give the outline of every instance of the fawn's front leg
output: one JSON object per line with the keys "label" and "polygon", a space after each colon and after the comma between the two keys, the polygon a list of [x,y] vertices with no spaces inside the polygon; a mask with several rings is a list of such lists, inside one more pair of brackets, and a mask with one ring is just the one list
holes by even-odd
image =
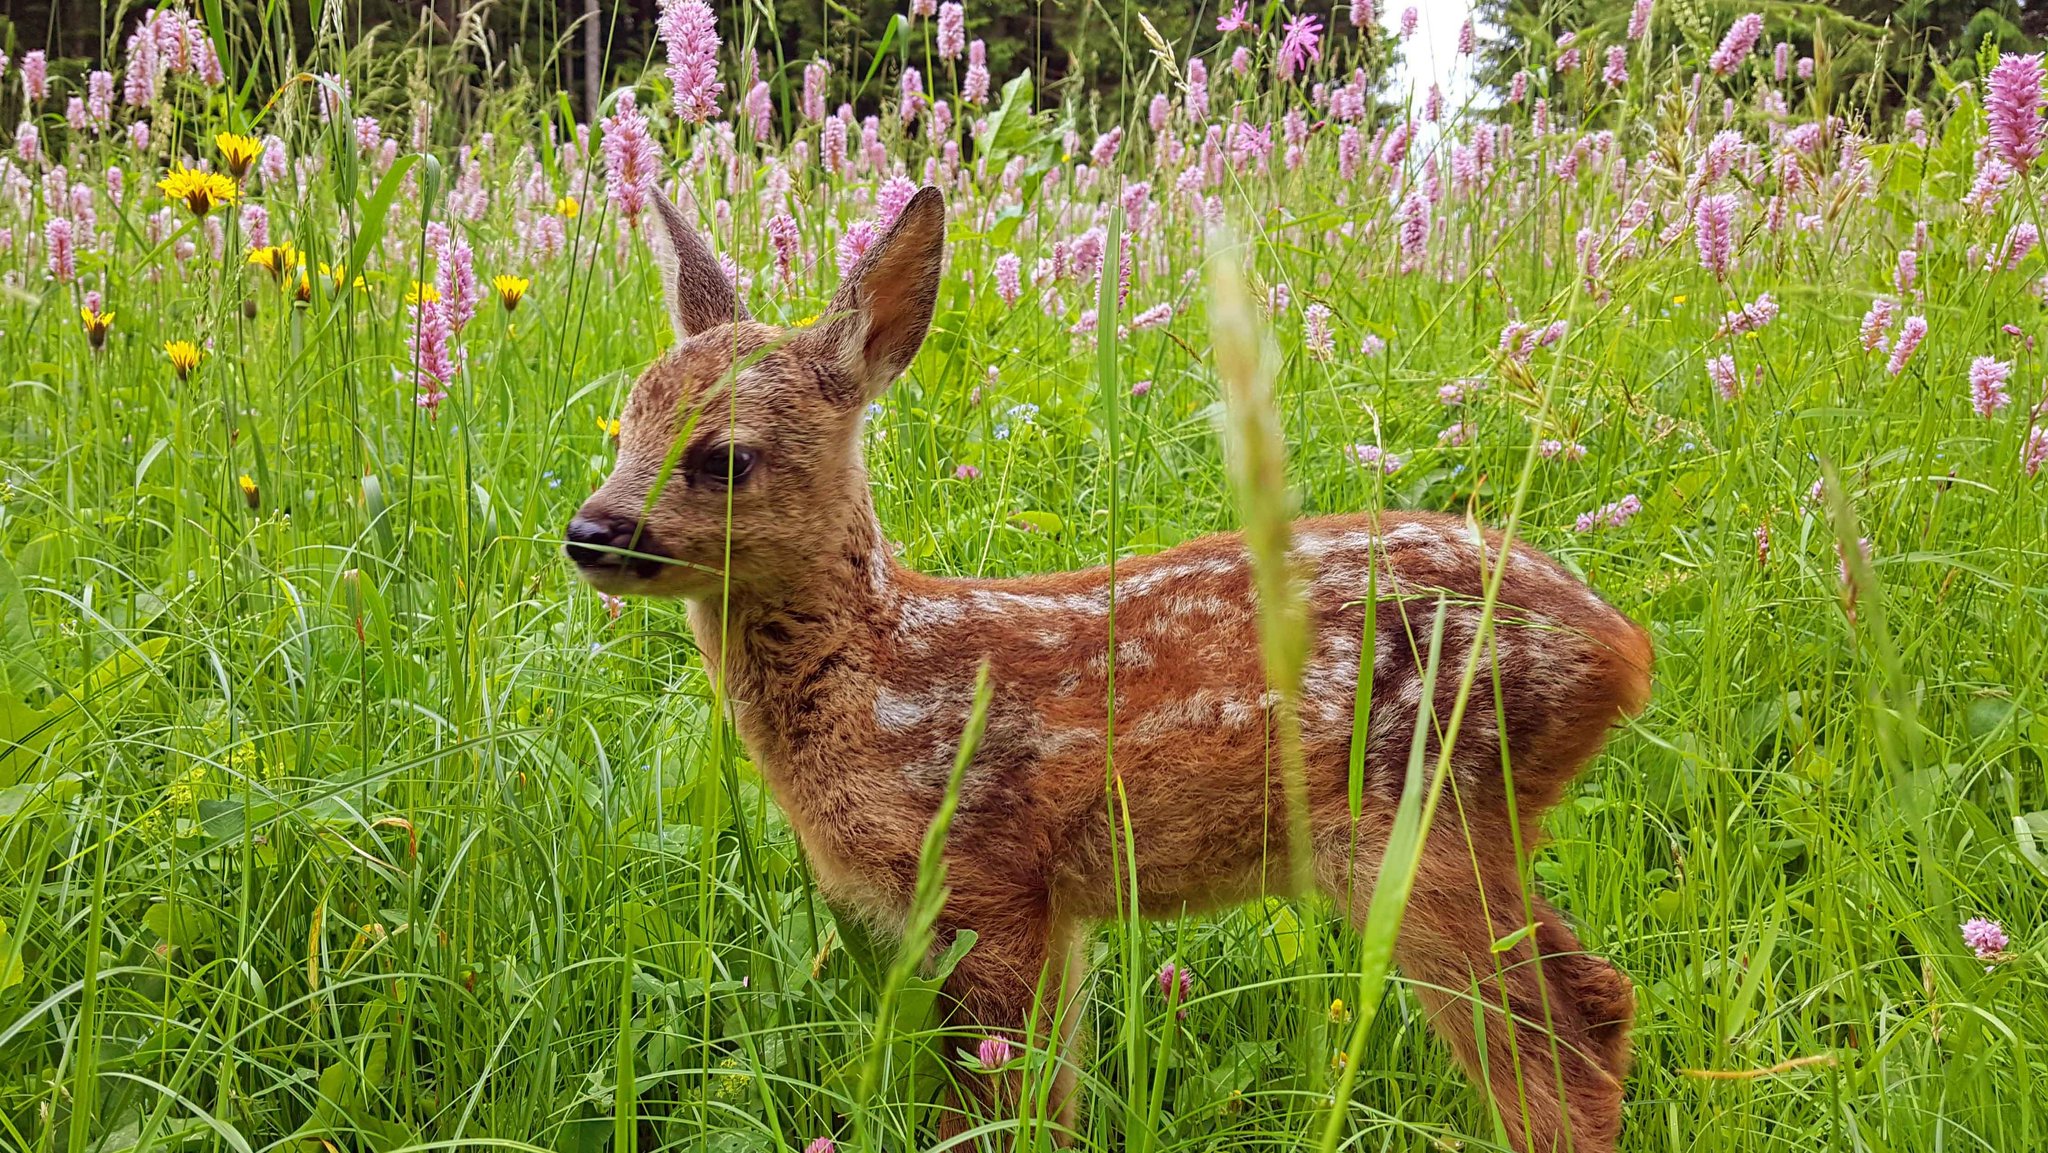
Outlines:
{"label": "fawn's front leg", "polygon": [[[979,889],[968,876],[956,874],[943,918],[952,932],[972,928],[978,939],[946,979],[945,992],[952,1003],[950,1043],[999,1057],[1005,1045],[1014,1062],[999,1073],[963,1073],[970,1100],[986,1120],[1018,1120],[1026,1109],[1027,1080],[1021,1070],[1028,1043],[1054,1051],[1055,1063],[1044,1115],[1056,1121],[1055,1141],[1066,1145],[1078,1115],[1074,1068],[1066,1052],[1074,1031],[1073,1002],[1081,985],[1080,926],[1053,917],[1045,894],[1021,894],[1010,888]],[[959,1136],[974,1123],[967,1100],[940,1120],[941,1137]]]}

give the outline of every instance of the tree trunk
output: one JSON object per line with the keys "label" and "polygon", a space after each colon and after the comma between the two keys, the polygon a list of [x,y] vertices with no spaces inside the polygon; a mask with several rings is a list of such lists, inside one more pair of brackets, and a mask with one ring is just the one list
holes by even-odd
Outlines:
{"label": "tree trunk", "polygon": [[601,15],[600,0],[585,0],[585,9],[583,66],[585,122],[594,126],[598,119],[598,108],[601,97],[602,41],[600,30]]}

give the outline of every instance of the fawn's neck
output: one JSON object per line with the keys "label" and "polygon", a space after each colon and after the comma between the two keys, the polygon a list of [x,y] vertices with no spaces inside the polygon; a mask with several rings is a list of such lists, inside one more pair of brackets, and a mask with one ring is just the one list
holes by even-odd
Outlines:
{"label": "fawn's neck", "polygon": [[788,739],[800,738],[801,718],[819,712],[815,702],[829,690],[829,678],[871,669],[876,631],[889,612],[897,566],[873,509],[864,473],[854,468],[842,516],[806,556],[786,558],[771,581],[743,586],[736,582],[724,597],[690,601],[688,614],[708,672],[723,685],[726,697]]}

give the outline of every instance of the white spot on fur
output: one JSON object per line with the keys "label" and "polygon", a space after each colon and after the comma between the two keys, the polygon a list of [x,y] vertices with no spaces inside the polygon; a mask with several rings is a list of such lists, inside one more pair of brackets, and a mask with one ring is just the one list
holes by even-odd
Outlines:
{"label": "white spot on fur", "polygon": [[874,706],[875,723],[885,731],[901,733],[916,728],[930,718],[940,702],[934,695],[915,697],[900,693],[892,687],[886,685],[877,691]]}

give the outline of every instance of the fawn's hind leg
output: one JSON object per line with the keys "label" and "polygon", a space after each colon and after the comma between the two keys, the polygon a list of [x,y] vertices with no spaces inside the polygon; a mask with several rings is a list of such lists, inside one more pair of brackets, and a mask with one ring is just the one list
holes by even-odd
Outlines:
{"label": "fawn's hind leg", "polygon": [[[1532,1153],[1610,1153],[1619,1130],[1635,995],[1629,980],[1605,960],[1588,954],[1557,910],[1532,893],[1526,908],[1539,927],[1499,954],[1492,946],[1525,925],[1524,890],[1510,852],[1490,850],[1477,867],[1462,835],[1441,832],[1430,838],[1395,947],[1395,959],[1439,1035],[1448,1043],[1461,1067],[1492,1096],[1514,1148]],[[1324,873],[1326,886],[1362,922],[1378,867],[1376,847],[1354,874],[1332,861]],[[1475,1028],[1474,997],[1480,1001],[1480,1027]]]}
{"label": "fawn's hind leg", "polygon": [[[1476,862],[1460,837],[1432,837],[1395,947],[1395,957],[1439,1033],[1474,1080],[1484,1080],[1515,1148],[1540,1153],[1609,1153],[1618,1137],[1635,1002],[1631,982],[1606,960],[1589,954],[1556,909],[1538,895],[1525,893],[1510,852],[1491,852]],[[1527,924],[1533,918],[1536,929],[1499,954],[1492,946]],[[1483,1010],[1475,1027],[1474,995]]]}

